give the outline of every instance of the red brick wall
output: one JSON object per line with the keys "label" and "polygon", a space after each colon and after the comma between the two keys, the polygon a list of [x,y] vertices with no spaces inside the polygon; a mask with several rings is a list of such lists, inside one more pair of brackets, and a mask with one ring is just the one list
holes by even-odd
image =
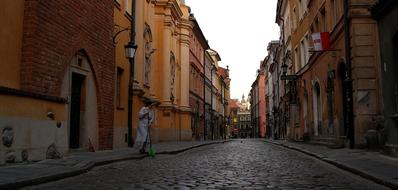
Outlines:
{"label": "red brick wall", "polygon": [[62,82],[66,69],[75,53],[82,49],[87,53],[90,60],[92,69],[97,85],[98,100],[99,146],[100,149],[111,149],[113,142],[113,117],[114,95],[114,75],[115,77],[114,48],[112,43],[113,23],[113,0],[25,0],[25,8],[23,41],[21,71],[21,89],[60,97]]}

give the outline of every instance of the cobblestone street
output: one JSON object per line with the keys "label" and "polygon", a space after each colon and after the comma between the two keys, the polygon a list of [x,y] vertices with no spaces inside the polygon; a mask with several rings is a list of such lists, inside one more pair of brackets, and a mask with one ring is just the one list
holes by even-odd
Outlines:
{"label": "cobblestone street", "polygon": [[386,188],[373,183],[297,152],[269,144],[259,140],[238,140],[230,142],[201,147],[175,155],[158,155],[154,158],[147,158],[140,160],[125,161],[94,168],[86,174],[36,186],[32,186],[24,189],[356,189],[360,190],[369,189],[386,189]]}

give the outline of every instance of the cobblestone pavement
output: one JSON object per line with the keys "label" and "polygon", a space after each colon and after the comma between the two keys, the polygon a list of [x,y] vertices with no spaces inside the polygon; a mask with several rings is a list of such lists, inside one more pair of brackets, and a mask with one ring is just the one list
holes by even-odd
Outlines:
{"label": "cobblestone pavement", "polygon": [[175,155],[158,155],[154,158],[147,158],[140,160],[134,160],[115,163],[95,168],[87,173],[82,175],[58,181],[25,188],[26,189],[129,189],[356,189],[360,190],[371,189],[388,189],[341,170],[300,153],[276,146],[268,144],[258,140],[239,140],[226,143],[202,147]]}

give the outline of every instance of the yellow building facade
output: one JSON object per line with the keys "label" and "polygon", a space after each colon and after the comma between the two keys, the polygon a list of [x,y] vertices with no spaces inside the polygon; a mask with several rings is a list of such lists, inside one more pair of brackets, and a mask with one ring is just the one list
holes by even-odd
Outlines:
{"label": "yellow building facade", "polygon": [[[155,110],[155,120],[151,129],[151,134],[153,142],[164,141],[187,140],[192,140],[191,119],[189,101],[189,49],[190,41],[189,34],[192,29],[190,19],[189,7],[179,0],[148,1],[132,1],[135,5],[135,41],[138,47],[135,57],[134,79],[133,94],[133,140],[135,137],[138,121],[138,111],[142,107],[145,100],[152,100],[159,103]],[[129,74],[130,65],[124,55],[124,46],[130,41],[129,32],[124,32],[119,35],[116,50],[116,73],[119,69],[120,89],[117,89],[115,95],[120,97],[120,107],[115,106],[114,142],[114,146],[119,147],[127,146],[127,101]],[[118,30],[129,27],[132,18],[126,12],[131,1],[122,1],[115,4],[115,26],[122,26]]]}

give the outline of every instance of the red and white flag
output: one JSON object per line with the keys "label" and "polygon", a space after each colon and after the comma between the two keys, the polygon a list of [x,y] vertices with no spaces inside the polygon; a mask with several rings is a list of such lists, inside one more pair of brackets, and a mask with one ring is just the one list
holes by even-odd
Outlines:
{"label": "red and white flag", "polygon": [[312,37],[313,42],[314,46],[314,51],[326,51],[330,49],[330,37],[329,32],[321,32],[319,33],[314,33],[311,35]]}

